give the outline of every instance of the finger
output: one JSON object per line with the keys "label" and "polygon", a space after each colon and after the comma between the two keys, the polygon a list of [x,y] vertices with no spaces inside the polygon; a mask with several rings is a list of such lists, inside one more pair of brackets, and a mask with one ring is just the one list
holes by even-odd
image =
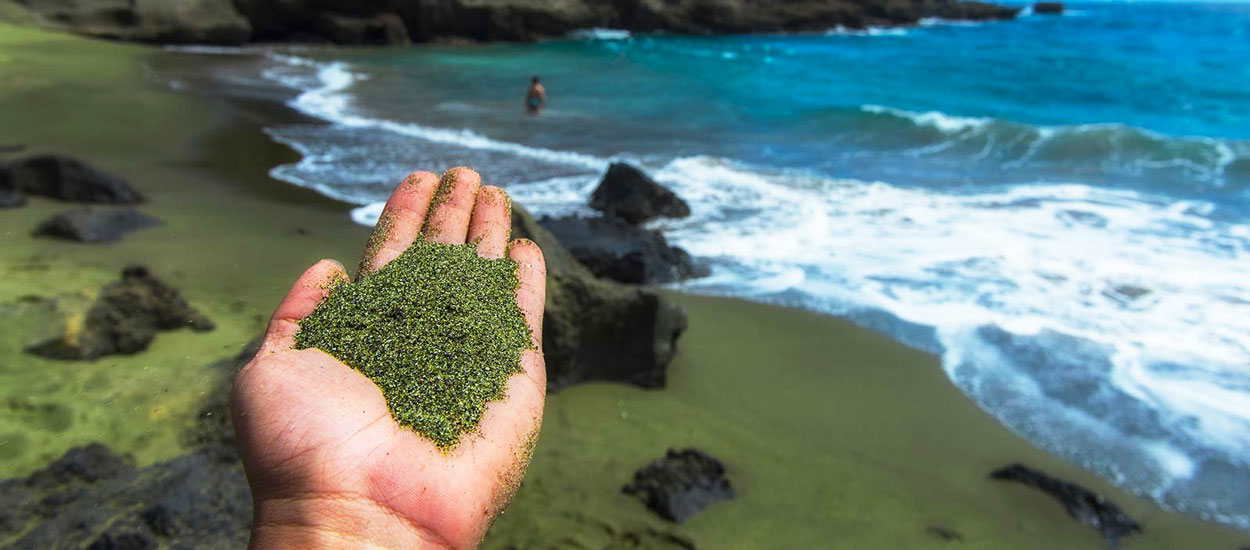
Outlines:
{"label": "finger", "polygon": [[298,321],[311,313],[335,285],[349,281],[344,267],[337,261],[323,259],[309,268],[300,276],[272,315],[261,349],[262,352],[294,348],[294,335],[298,330]]}
{"label": "finger", "polygon": [[502,188],[491,186],[480,187],[469,224],[467,242],[476,243],[478,255],[484,258],[493,259],[502,258],[506,250],[511,228],[511,205],[507,194]]}
{"label": "finger", "polygon": [[444,173],[437,190],[430,204],[430,210],[425,219],[425,226],[422,232],[424,238],[430,241],[448,244],[465,244],[471,214],[480,185],[480,176],[473,170],[459,166]]}
{"label": "finger", "polygon": [[417,172],[408,176],[393,192],[382,212],[367,245],[358,270],[358,276],[376,271],[404,252],[416,239],[422,228],[429,205],[439,184],[438,176],[430,172]]}
{"label": "finger", "polygon": [[518,287],[516,293],[517,304],[524,315],[533,337],[533,343],[536,349],[541,350],[542,344],[542,323],[545,303],[546,271],[544,256],[537,244],[527,239],[517,239],[512,241],[508,251],[509,256],[517,265]]}

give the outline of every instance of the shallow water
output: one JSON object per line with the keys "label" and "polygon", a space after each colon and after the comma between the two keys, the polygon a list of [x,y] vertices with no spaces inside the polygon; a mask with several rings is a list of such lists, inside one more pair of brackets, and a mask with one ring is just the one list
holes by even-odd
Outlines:
{"label": "shallow water", "polygon": [[[1043,447],[1175,509],[1250,529],[1250,452],[1250,221],[1250,8],[1245,4],[1079,5],[1063,17],[1027,16],[1017,21],[974,25],[932,21],[913,29],[834,30],[822,35],[687,38],[595,33],[549,43],[341,52],[312,51],[220,56],[211,80],[243,93],[286,93],[293,108],[329,123],[270,127],[270,135],[305,155],[299,163],[274,168],[273,176],[355,204],[354,219],[371,224],[390,189],[409,169],[471,165],[539,214],[579,213],[606,164],[617,158],[639,163],[692,204],[692,217],[655,224],[712,268],[712,277],[686,283],[685,290],[781,303],[844,316],[941,355],[949,377],[988,412]],[[520,105],[526,83],[532,73],[542,74],[552,105],[540,118],[526,117]],[[195,85],[181,75],[167,75],[176,86]]]}

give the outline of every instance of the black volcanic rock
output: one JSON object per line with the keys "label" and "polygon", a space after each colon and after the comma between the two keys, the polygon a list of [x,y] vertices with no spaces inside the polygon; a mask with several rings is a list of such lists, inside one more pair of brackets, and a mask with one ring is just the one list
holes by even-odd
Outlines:
{"label": "black volcanic rock", "polygon": [[400,20],[413,41],[464,39],[483,41],[526,41],[565,35],[574,30],[596,27],[620,28],[632,31],[695,34],[821,31],[837,27],[858,28],[912,24],[926,17],[981,20],[1014,18],[1020,8],[953,0],[908,1],[814,0],[769,1],[751,0],[571,0],[556,2],[540,0],[184,0],[18,0],[52,24],[89,35],[150,42],[235,44],[247,41],[333,41],[345,44],[397,43],[397,28],[387,21],[382,34],[361,29],[380,27],[360,24],[387,13]]}
{"label": "black volcanic rock", "polygon": [[109,242],[118,240],[127,233],[159,225],[160,221],[139,211],[131,209],[115,209],[83,208],[59,213],[40,223],[33,232],[34,235],[64,239],[88,243]]}
{"label": "black volcanic rock", "polygon": [[670,190],[656,182],[646,174],[637,168],[624,163],[612,163],[592,195],[590,201],[590,206],[608,216],[621,218],[632,224],[638,224],[660,217],[682,218],[690,215],[690,207]]}
{"label": "black volcanic rock", "polygon": [[656,460],[635,472],[632,482],[621,488],[624,493],[639,496],[647,507],[665,519],[681,523],[714,502],[735,498],[734,492],[725,474],[725,467],[720,461],[697,449],[688,448],[680,451],[669,449],[665,457]]}
{"label": "black volcanic rock", "polygon": [[88,35],[122,40],[174,44],[211,44],[232,45],[247,42],[252,34],[250,23],[236,10],[232,0],[19,0],[17,1],[52,25]]}
{"label": "black volcanic rock", "polygon": [[1060,2],[1038,2],[1033,5],[1033,14],[1062,14],[1065,10],[1065,5]]}
{"label": "black volcanic rock", "polygon": [[17,207],[25,205],[27,201],[26,196],[22,193],[13,189],[6,189],[0,188],[0,208],[6,208]]}
{"label": "black volcanic rock", "polygon": [[411,42],[407,29],[402,19],[394,13],[385,13],[368,16],[359,16],[334,13],[320,13],[313,19],[312,28],[333,43],[349,45],[403,45]]}
{"label": "black volcanic rock", "polygon": [[28,352],[48,358],[79,360],[92,359],[111,354],[132,354],[146,349],[159,331],[189,327],[197,331],[211,331],[215,326],[208,318],[190,306],[175,289],[152,275],[143,266],[132,266],[124,270],[120,281],[109,284],[100,291],[99,296],[82,315],[81,322],[72,321],[78,317],[74,312],[68,312],[61,331],[54,332],[50,338],[27,347]]}
{"label": "black volcanic rock", "polygon": [[1140,524],[1128,515],[1119,507],[1102,496],[1071,482],[1058,479],[1020,464],[1013,464],[995,471],[990,475],[993,479],[1017,482],[1037,488],[1061,502],[1070,516],[1078,521],[1099,531],[1109,548],[1117,548],[1120,538],[1143,532]]}
{"label": "black volcanic rock", "polygon": [[631,225],[617,218],[586,218],[573,216],[560,218],[543,217],[538,223],[551,232],[565,248],[596,276],[630,284],[657,284],[674,282],[697,276],[706,275],[706,269],[700,269],[683,249],[669,245],[661,233]]}
{"label": "black volcanic rock", "polygon": [[251,527],[251,497],[241,465],[236,461],[219,460],[215,454],[196,452],[143,468],[137,468],[102,444],[96,443],[68,450],[63,456],[28,477],[0,481],[0,534],[6,541],[6,548],[38,550],[53,548],[84,548],[100,550],[164,548],[177,549],[230,549],[246,547]]}
{"label": "black volcanic rock", "polygon": [[543,348],[547,369],[549,389],[553,391],[585,381],[612,381],[632,384],[645,388],[659,388],[665,385],[667,367],[676,353],[678,339],[688,324],[684,310],[663,294],[651,289],[635,287],[597,278],[568,251],[520,205],[513,205],[512,237],[533,239],[543,251],[548,272],[545,315],[543,321]]}
{"label": "black volcanic rock", "polygon": [[122,179],[92,167],[81,161],[67,156],[50,154],[27,157],[0,166],[0,190],[13,190],[70,202],[127,204],[141,202],[143,198]]}

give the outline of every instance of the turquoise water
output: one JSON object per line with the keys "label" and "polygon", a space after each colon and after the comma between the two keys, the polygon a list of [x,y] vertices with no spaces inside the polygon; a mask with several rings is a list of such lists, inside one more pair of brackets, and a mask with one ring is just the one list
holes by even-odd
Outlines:
{"label": "turquoise water", "polygon": [[[601,31],[552,42],[363,51],[243,52],[217,75],[232,87],[284,89],[292,107],[323,122],[270,127],[270,135],[304,153],[303,161],[274,169],[273,176],[352,203],[355,220],[371,224],[394,183],[411,170],[471,165],[538,214],[590,214],[585,202],[610,160],[636,162],[691,203],[692,217],[653,224],[711,268],[712,276],[682,284],[684,290],[785,304],[843,316],[939,354],[949,378],[984,409],[1027,438],[1167,507],[1250,529],[1250,280],[1250,4],[1091,4],[1071,6],[1069,14],[972,25],[930,20],[910,29],[840,30],[803,36],[663,37]],[[542,76],[551,105],[539,118],[523,115],[523,93],[531,74]]]}

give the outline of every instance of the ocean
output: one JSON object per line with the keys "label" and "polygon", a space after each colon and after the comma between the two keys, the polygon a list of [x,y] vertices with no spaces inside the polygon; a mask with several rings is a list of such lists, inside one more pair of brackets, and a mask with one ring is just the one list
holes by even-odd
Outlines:
{"label": "ocean", "polygon": [[[181,53],[214,57],[214,81],[241,93],[282,93],[291,107],[317,121],[267,127],[268,135],[302,153],[302,161],[273,168],[274,177],[356,205],[349,214],[361,224],[373,224],[390,189],[411,170],[471,165],[538,215],[592,214],[585,202],[608,163],[619,159],[639,165],[692,204],[692,217],[651,224],[711,268],[711,276],[675,286],[685,291],[771,302],[841,316],[940,355],[949,379],[987,412],[1038,445],[1175,510],[1250,530],[1250,221],[1250,4],[1071,4],[1065,16],[1025,15],[1015,21],[977,24],[929,20],[914,28],[832,29],[822,34],[703,37],[641,36],[603,28],[537,44],[487,44],[367,50],[181,48]],[[538,118],[523,114],[522,99],[531,75],[541,75],[551,106]],[[175,73],[169,85],[190,86]]]}

